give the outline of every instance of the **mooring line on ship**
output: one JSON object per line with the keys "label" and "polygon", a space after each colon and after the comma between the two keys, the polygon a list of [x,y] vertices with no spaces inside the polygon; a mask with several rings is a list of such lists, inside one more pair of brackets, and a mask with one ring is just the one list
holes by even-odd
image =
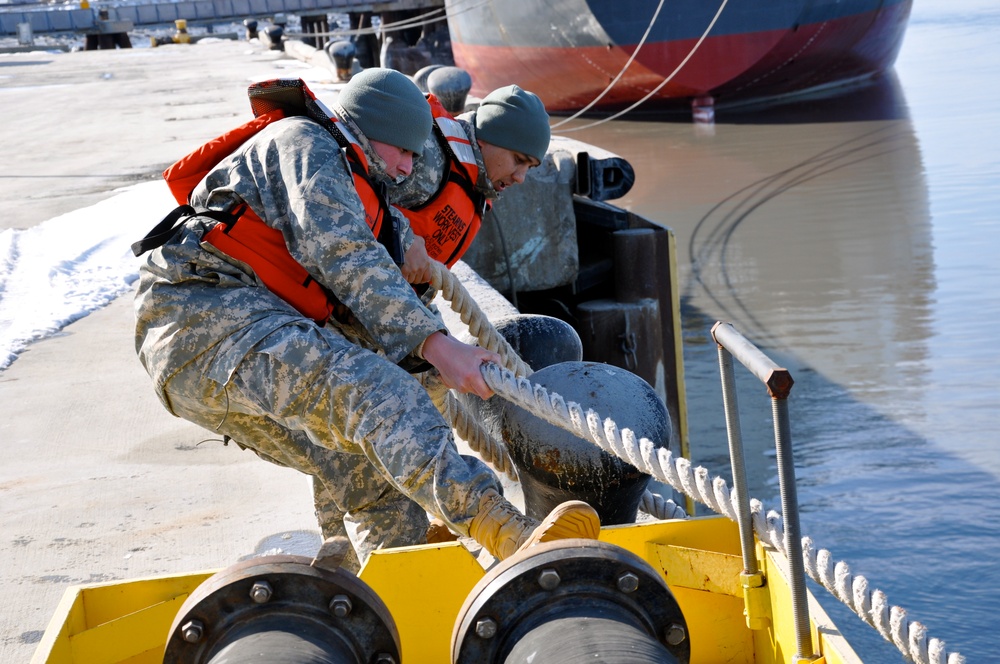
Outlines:
{"label": "mooring line on ship", "polygon": [[656,94],[679,73],[700,47],[713,28],[727,4],[729,0],[723,0],[720,6],[709,25],[687,55],[668,76],[649,93],[625,109],[605,118],[581,126],[561,130],[555,133],[565,133],[594,127],[622,116],[635,109]]}
{"label": "mooring line on ship", "polygon": [[646,41],[654,25],[666,0],[660,0],[648,25],[642,37],[638,43],[635,49],[619,72],[600,94],[587,105],[572,115],[551,126],[553,130],[582,115],[596,104],[617,84],[636,58]]}
{"label": "mooring line on ship", "polygon": [[[500,355],[504,362],[522,367],[518,370],[492,363],[483,364],[483,378],[494,393],[548,422],[592,443],[731,520],[737,522],[738,497],[721,476],[710,477],[709,471],[701,466],[692,467],[690,460],[673,454],[627,428],[621,429],[611,418],[603,418],[594,410],[565,399],[528,379],[531,370],[496,330],[459,280],[443,265],[434,263],[431,282],[484,346]],[[959,653],[947,653],[945,641],[928,636],[926,627],[918,621],[910,621],[906,610],[889,602],[885,593],[879,590],[870,591],[867,577],[852,574],[846,561],[833,562],[832,554],[827,549],[816,549],[810,536],[803,536],[801,542],[806,573],[898,649],[906,659],[917,664],[965,664],[965,658]],[[787,558],[781,514],[774,510],[765,511],[762,501],[751,498],[751,520],[757,537]],[[684,517],[659,516],[645,507],[656,509],[657,495],[647,490],[642,502],[644,511],[659,519]],[[507,454],[502,442],[494,441],[498,447],[490,450],[492,454]],[[459,404],[449,392],[447,397],[456,408]]]}

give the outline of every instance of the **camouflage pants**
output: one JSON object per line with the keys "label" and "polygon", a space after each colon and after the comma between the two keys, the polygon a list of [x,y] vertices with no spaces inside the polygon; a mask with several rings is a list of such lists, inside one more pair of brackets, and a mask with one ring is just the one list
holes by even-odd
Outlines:
{"label": "camouflage pants", "polygon": [[242,360],[226,386],[206,378],[208,359],[192,362],[167,382],[163,393],[174,414],[229,437],[266,459],[313,476],[317,512],[325,536],[347,532],[362,564],[374,549],[425,543],[428,512],[445,520],[461,533],[466,535],[482,494],[489,489],[502,491],[495,476],[480,460],[458,454],[451,431],[419,382],[394,364],[346,340],[336,331],[305,323],[283,326],[263,339]]}

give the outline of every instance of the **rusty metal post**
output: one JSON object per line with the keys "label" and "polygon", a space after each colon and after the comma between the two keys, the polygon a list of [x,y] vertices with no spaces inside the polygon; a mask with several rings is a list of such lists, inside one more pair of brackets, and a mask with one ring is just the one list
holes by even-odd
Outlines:
{"label": "rusty metal post", "polygon": [[337,76],[340,81],[349,81],[352,76],[352,71],[357,50],[356,46],[353,42],[346,40],[330,41],[326,44],[325,49],[331,60],[334,64]]}
{"label": "rusty metal post", "polygon": [[426,83],[429,92],[435,95],[447,111],[456,115],[464,112],[468,95],[472,86],[472,79],[469,73],[463,69],[451,66],[442,66],[430,71],[427,76]]}

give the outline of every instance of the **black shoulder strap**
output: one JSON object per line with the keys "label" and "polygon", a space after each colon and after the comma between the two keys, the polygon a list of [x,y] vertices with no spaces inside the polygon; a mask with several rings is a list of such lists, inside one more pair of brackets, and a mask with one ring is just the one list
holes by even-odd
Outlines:
{"label": "black shoulder strap", "polygon": [[173,236],[182,222],[197,212],[191,205],[181,205],[176,208],[160,221],[153,229],[149,231],[143,239],[132,244],[131,248],[133,253],[137,257],[148,251],[163,245]]}
{"label": "black shoulder strap", "polygon": [[134,255],[138,257],[144,253],[166,244],[174,235],[185,220],[192,216],[205,216],[227,224],[232,224],[238,217],[230,213],[207,210],[203,211],[198,211],[190,205],[181,205],[176,208],[160,221],[143,239],[132,244],[131,248]]}

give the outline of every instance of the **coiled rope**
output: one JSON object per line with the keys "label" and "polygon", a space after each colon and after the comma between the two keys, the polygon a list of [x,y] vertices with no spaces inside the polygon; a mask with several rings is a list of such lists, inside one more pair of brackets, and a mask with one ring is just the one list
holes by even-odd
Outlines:
{"label": "coiled rope", "polygon": [[[692,467],[689,459],[674,456],[668,449],[658,448],[647,438],[638,437],[628,428],[620,429],[615,422],[545,389],[511,370],[492,363],[483,364],[483,377],[489,387],[497,394],[546,421],[589,441],[733,521],[737,520],[737,497],[721,476],[710,477],[708,469],[700,466]],[[965,658],[959,653],[947,653],[944,640],[928,637],[926,627],[919,622],[909,620],[905,609],[888,603],[887,595],[879,590],[869,591],[869,581],[863,576],[852,574],[847,562],[832,563],[833,555],[826,549],[816,549],[811,538],[802,537],[805,572],[895,646],[907,661],[917,664],[965,664]],[[492,326],[461,283],[443,265],[435,264],[431,284],[445,297],[467,325],[473,323],[481,330]],[[781,513],[773,510],[765,511],[761,500],[751,499],[751,520],[758,539],[786,556]],[[483,338],[499,340],[498,346],[507,343],[494,329],[492,335],[484,331]]]}
{"label": "coiled rope", "polygon": [[454,397],[438,376],[433,374],[426,377],[424,385],[435,405],[447,422],[449,422],[459,436],[466,441],[471,449],[498,472],[505,475],[513,481],[518,481],[518,475],[504,445],[482,427]]}

